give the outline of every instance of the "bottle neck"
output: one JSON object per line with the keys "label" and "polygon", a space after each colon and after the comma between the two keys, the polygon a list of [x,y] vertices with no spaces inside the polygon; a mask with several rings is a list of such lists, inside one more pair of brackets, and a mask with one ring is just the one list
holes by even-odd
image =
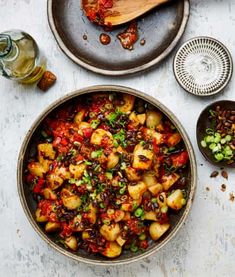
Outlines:
{"label": "bottle neck", "polygon": [[0,59],[7,56],[11,51],[12,49],[12,41],[10,36],[5,34],[0,34]]}

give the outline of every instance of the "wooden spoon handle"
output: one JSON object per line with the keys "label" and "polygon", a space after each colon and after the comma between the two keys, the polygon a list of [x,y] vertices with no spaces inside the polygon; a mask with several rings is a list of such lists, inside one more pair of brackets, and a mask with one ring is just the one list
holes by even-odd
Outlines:
{"label": "wooden spoon handle", "polygon": [[113,25],[117,25],[125,23],[138,17],[156,7],[160,5],[170,1],[171,0],[135,0],[133,6],[133,1],[125,0],[115,0],[114,3],[113,7],[109,10],[108,14],[105,18],[105,24],[111,23]]}

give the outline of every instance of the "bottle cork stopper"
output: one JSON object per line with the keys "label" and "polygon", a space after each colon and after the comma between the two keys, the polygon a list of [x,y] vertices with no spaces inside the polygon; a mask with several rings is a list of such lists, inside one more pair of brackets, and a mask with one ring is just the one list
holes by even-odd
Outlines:
{"label": "bottle cork stopper", "polygon": [[39,89],[45,92],[46,91],[56,82],[57,78],[53,73],[49,71],[45,71],[42,77],[38,83],[37,86]]}

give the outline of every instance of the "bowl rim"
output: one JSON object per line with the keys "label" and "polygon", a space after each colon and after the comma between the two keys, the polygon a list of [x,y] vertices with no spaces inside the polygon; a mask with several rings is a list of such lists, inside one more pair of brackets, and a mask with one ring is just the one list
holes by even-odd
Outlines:
{"label": "bowl rim", "polygon": [[[176,53],[173,60],[173,70],[175,78],[178,84],[187,92],[195,96],[202,97],[208,97],[213,96],[223,91],[228,85],[232,77],[233,73],[233,59],[231,53],[228,48],[225,44],[217,39],[210,36],[198,36],[187,40],[182,44],[176,52]],[[212,92],[209,94],[196,94],[191,91],[182,83],[180,78],[176,72],[177,71],[176,68],[177,68],[176,63],[178,56],[182,49],[188,44],[193,41],[199,40],[200,39],[207,39],[215,42],[223,47],[228,57],[230,63],[230,67],[229,74],[227,79],[222,86],[213,92]]]}
{"label": "bowl rim", "polygon": [[200,123],[202,115],[208,110],[216,105],[218,105],[222,103],[233,103],[235,107],[235,101],[233,100],[223,99],[225,100],[220,100],[213,102],[209,104],[204,108],[203,109],[199,115],[197,120],[196,129],[196,137],[198,148],[199,149],[201,153],[208,162],[215,166],[220,167],[234,168],[233,164],[232,166],[223,162],[217,162],[213,160],[208,156],[204,150],[204,149],[201,145],[201,141],[199,137],[199,133],[198,130],[200,126],[201,123]]}
{"label": "bowl rim", "polygon": [[158,64],[162,61],[172,52],[179,42],[185,32],[190,15],[190,0],[184,0],[184,6],[182,20],[180,27],[176,35],[168,47],[157,57],[151,61],[142,65],[133,68],[120,70],[113,70],[103,69],[87,63],[83,61],[71,52],[67,47],[60,36],[57,30],[53,17],[52,5],[54,0],[47,0],[47,14],[49,26],[56,41],[63,53],[75,63],[84,68],[91,71],[102,75],[111,76],[123,76],[132,74],[146,70]]}
{"label": "bowl rim", "polygon": [[[23,141],[19,154],[17,166],[17,187],[20,201],[27,218],[34,229],[39,236],[53,248],[64,255],[77,261],[86,263],[92,265],[103,265],[107,266],[128,264],[132,262],[138,261],[151,255],[168,243],[175,235],[184,223],[189,213],[195,195],[197,179],[197,169],[195,156],[193,148],[188,136],[185,130],[179,121],[171,111],[162,104],[155,98],[137,90],[128,87],[113,85],[98,85],[84,88],[77,90],[62,97],[55,101],[46,108],[36,119],[27,133]],[[189,154],[191,175],[190,186],[190,192],[184,212],[172,231],[168,234],[164,240],[149,250],[136,256],[123,260],[114,261],[116,259],[99,261],[97,260],[93,260],[81,257],[61,247],[54,242],[47,236],[44,233],[39,227],[30,211],[25,198],[23,187],[23,165],[24,155],[28,145],[36,129],[47,116],[56,108],[67,101],[85,94],[99,92],[101,91],[106,92],[117,92],[126,93],[140,98],[152,104],[166,115],[173,123],[177,128],[184,140],[185,145]]]}

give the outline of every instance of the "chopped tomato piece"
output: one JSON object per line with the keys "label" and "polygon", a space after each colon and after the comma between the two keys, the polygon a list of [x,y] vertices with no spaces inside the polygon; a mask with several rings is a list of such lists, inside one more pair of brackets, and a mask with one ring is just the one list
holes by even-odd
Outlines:
{"label": "chopped tomato piece", "polygon": [[173,166],[177,168],[180,167],[181,167],[187,164],[189,157],[187,151],[184,151],[178,154],[175,154],[171,156],[172,164]]}
{"label": "chopped tomato piece", "polygon": [[86,138],[90,138],[92,134],[93,130],[92,128],[85,128],[82,130],[84,135]]}
{"label": "chopped tomato piece", "polygon": [[33,192],[37,194],[41,193],[43,188],[44,188],[45,180],[41,178],[40,177],[37,181],[37,182],[33,189]]}

